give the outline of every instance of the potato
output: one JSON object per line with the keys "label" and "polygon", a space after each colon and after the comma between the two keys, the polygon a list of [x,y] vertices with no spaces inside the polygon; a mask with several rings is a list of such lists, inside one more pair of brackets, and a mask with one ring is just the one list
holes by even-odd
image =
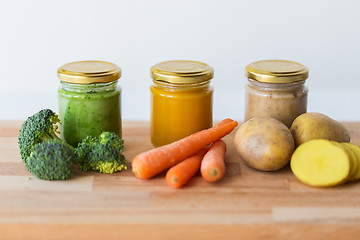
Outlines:
{"label": "potato", "polygon": [[312,113],[305,113],[297,117],[293,122],[290,130],[295,140],[296,146],[313,139],[323,139],[332,140],[338,142],[350,142],[350,134],[348,130],[344,126],[338,122],[323,114],[314,112]]}
{"label": "potato", "polygon": [[352,181],[351,179],[353,178],[357,171],[357,161],[355,152],[350,148],[350,146],[344,144],[350,144],[348,143],[341,143],[333,141],[331,141],[331,143],[336,145],[344,149],[347,153],[349,157],[350,165],[350,172],[348,177],[346,181]]}
{"label": "potato", "polygon": [[353,182],[351,181],[356,181],[360,179],[360,147],[354,144],[350,143],[342,143],[342,145],[344,145],[350,149],[352,151],[354,159],[357,162],[354,164],[356,169],[353,174],[348,181]]}
{"label": "potato", "polygon": [[250,119],[239,127],[236,133],[234,141],[237,152],[239,153],[241,157],[250,167],[264,171],[274,171],[282,168],[287,165],[294,150],[294,140],[289,129],[281,122],[273,118],[263,117],[259,117]]}
{"label": "potato", "polygon": [[290,165],[295,176],[301,181],[309,185],[319,187],[326,187],[335,186],[346,182],[353,173],[352,167],[354,166],[348,151],[339,143],[323,139],[315,139],[306,142],[298,147],[293,154]]}

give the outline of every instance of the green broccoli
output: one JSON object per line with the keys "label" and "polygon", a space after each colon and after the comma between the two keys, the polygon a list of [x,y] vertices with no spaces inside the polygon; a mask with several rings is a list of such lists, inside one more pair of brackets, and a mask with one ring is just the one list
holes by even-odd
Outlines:
{"label": "green broccoli", "polygon": [[37,177],[41,179],[48,180],[64,180],[70,177],[73,173],[73,164],[75,157],[73,150],[71,146],[59,140],[53,139],[55,140],[47,140],[43,142],[39,143],[34,146],[30,155],[27,160],[27,169]]}
{"label": "green broccoli", "polygon": [[125,158],[121,153],[123,149],[123,140],[114,133],[108,132],[104,132],[98,137],[87,136],[75,149],[63,141],[57,136],[58,130],[57,123],[60,122],[58,115],[50,109],[44,109],[30,117],[24,122],[21,128],[18,139],[21,157],[26,166],[29,171],[39,178],[47,180],[65,180],[73,174],[73,167],[74,163],[78,164],[80,169],[84,171],[94,170],[104,173],[112,173],[127,168],[125,164]]}
{"label": "green broccoli", "polygon": [[92,170],[92,166],[91,168],[88,158],[89,160],[89,155],[95,147],[95,143],[98,141],[96,137],[88,136],[87,136],[79,143],[78,144],[77,148],[75,148],[76,162],[78,165],[79,169],[86,172]]}
{"label": "green broccoli", "polygon": [[98,171],[104,173],[113,173],[128,168],[125,164],[125,157],[121,153],[123,149],[123,140],[118,136],[114,133],[110,132],[103,132],[99,137],[95,137],[89,136],[85,138],[80,142],[75,150],[77,157],[77,163],[79,167],[82,171],[87,171],[91,170]]}
{"label": "green broccoli", "polygon": [[60,140],[56,134],[58,129],[57,123],[60,121],[58,115],[49,109],[44,109],[35,114],[27,119],[23,124],[20,131],[18,138],[18,142],[20,150],[20,154],[22,159],[26,167],[28,163],[27,160],[31,153],[35,145],[42,142],[46,140],[55,139]]}

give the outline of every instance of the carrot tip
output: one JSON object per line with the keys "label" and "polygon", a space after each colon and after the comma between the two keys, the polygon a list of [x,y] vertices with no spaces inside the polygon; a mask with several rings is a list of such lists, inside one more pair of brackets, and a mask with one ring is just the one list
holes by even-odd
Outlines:
{"label": "carrot tip", "polygon": [[212,177],[216,177],[218,175],[218,171],[215,169],[213,168],[209,170],[209,176]]}
{"label": "carrot tip", "polygon": [[170,178],[172,179],[171,180],[173,183],[177,183],[178,182],[178,178],[174,176]]}

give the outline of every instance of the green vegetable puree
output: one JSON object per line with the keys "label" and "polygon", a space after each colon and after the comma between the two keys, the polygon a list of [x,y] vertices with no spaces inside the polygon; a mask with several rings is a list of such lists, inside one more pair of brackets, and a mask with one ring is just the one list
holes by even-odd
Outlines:
{"label": "green vegetable puree", "polygon": [[110,91],[89,91],[77,92],[65,90],[64,88],[59,88],[58,92],[59,94],[59,116],[61,121],[60,128],[61,138],[74,147],[84,138],[89,135],[96,136],[100,135],[104,131],[108,131],[116,133],[121,137],[121,125],[120,102],[120,96],[121,90],[119,86]]}

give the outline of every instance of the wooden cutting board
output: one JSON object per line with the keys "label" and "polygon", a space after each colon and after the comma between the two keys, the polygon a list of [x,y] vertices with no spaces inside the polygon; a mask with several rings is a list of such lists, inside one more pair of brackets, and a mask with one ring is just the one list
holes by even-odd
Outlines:
{"label": "wooden cutting board", "polygon": [[[233,145],[234,132],[225,138],[228,148],[226,160],[227,170],[225,178],[216,184],[206,183],[199,174],[193,178],[186,187],[179,189],[172,189],[167,186],[163,175],[150,180],[141,180],[134,177],[129,166],[129,170],[109,175],[93,172],[83,173],[78,171],[70,181],[43,181],[36,178],[27,171],[20,158],[17,142],[17,135],[22,122],[0,121],[0,239],[171,239],[327,239],[360,239],[360,182],[353,183],[333,188],[313,188],[300,183],[293,175],[288,167],[279,171],[270,173],[253,170],[246,166],[238,156]],[[149,124],[145,122],[124,122],[123,127],[123,137],[125,141],[125,155],[130,161],[136,154],[152,148],[149,138]],[[353,143],[360,145],[360,122],[356,123],[344,123],[350,131]]]}

